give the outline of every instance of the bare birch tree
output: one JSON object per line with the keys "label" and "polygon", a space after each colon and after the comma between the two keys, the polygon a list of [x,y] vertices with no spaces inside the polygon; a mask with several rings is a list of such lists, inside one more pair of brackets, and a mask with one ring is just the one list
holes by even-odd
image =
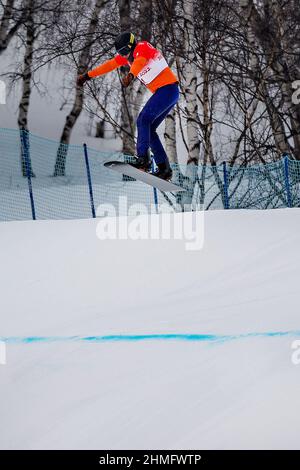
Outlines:
{"label": "bare birch tree", "polygon": [[2,10],[2,14],[0,22],[0,55],[6,50],[10,43],[12,39],[16,34],[20,27],[24,24],[26,12],[26,7],[24,10],[22,3],[15,0],[8,0],[4,3],[0,0],[0,6]]}
{"label": "bare birch tree", "polygon": [[[291,101],[293,92],[292,83],[299,75],[299,69],[296,56],[293,52],[294,44],[297,39],[297,35],[293,38],[289,37],[294,6],[296,10],[296,4],[292,4],[278,0],[263,0],[256,3],[251,0],[240,0],[240,5],[245,26],[252,29],[248,37],[252,37],[252,47],[255,45],[261,48],[267,68],[260,87],[261,97],[267,108],[275,142],[279,154],[286,153],[294,154],[295,158],[300,159],[300,108]],[[270,88],[274,89],[274,85],[280,95],[279,99],[274,99],[274,93],[270,93]],[[290,142],[294,143],[292,148]]]}
{"label": "bare birch tree", "polygon": [[[64,176],[65,174],[66,161],[67,153],[72,131],[77,120],[82,111],[83,107],[84,90],[82,86],[76,86],[74,100],[72,108],[70,112],[67,116],[60,140],[60,144],[57,153],[54,171],[54,176]],[[80,74],[85,72],[89,67],[91,48],[94,41],[94,36],[98,23],[99,15],[102,9],[107,2],[107,0],[96,0],[84,41],[84,46],[80,54],[78,62],[78,73]]]}

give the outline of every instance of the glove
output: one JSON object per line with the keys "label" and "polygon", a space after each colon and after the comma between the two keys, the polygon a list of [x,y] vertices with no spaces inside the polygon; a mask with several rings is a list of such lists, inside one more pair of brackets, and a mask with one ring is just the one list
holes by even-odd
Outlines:
{"label": "glove", "polygon": [[125,77],[124,76],[122,80],[122,84],[124,87],[128,87],[133,80],[134,79],[134,75],[132,73],[128,73]]}
{"label": "glove", "polygon": [[77,85],[79,86],[83,86],[85,82],[91,79],[91,76],[90,78],[87,72],[86,73],[78,76],[77,81]]}

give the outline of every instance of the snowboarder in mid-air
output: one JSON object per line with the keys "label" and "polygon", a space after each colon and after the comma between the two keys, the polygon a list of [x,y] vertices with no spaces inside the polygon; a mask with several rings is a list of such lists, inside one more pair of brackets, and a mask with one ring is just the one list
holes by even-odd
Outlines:
{"label": "snowboarder in mid-air", "polygon": [[146,171],[150,171],[151,167],[151,159],[149,150],[151,149],[157,168],[153,174],[158,177],[163,179],[168,180],[172,177],[172,172],[167,155],[156,131],[157,128],[166,117],[177,102],[179,98],[179,94],[178,79],[168,65],[162,54],[147,41],[137,42],[134,35],[129,32],[124,32],[118,36],[115,42],[115,47],[118,54],[112,59],[107,61],[93,69],[78,77],[77,84],[81,86],[88,80],[107,73],[122,66],[129,66],[131,71],[123,78],[122,83],[124,87],[128,87],[134,78],[138,78],[153,94],[147,102],[137,118],[137,125],[138,133],[135,160],[130,164],[137,168]]}

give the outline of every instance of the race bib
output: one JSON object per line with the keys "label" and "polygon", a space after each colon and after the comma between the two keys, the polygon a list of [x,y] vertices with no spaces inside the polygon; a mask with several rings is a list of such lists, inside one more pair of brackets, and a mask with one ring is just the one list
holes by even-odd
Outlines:
{"label": "race bib", "polygon": [[168,67],[168,65],[166,61],[160,52],[158,52],[153,58],[149,60],[149,61],[138,74],[137,77],[143,84],[147,85],[153,81],[164,69]]}

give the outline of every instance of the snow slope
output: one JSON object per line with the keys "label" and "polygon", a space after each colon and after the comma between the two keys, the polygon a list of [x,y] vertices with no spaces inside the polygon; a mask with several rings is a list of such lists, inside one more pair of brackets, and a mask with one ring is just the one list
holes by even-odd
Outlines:
{"label": "snow slope", "polygon": [[185,251],[184,241],[99,241],[96,236],[97,220],[14,222],[0,224],[0,286],[1,337],[7,341],[7,365],[0,365],[0,449],[77,449],[124,449],[128,448],[157,449],[299,448],[300,366],[292,363],[292,342],[300,336],[300,325],[298,304],[300,265],[300,213],[298,209],[269,211],[212,211],[205,213],[205,243],[202,251]]}

